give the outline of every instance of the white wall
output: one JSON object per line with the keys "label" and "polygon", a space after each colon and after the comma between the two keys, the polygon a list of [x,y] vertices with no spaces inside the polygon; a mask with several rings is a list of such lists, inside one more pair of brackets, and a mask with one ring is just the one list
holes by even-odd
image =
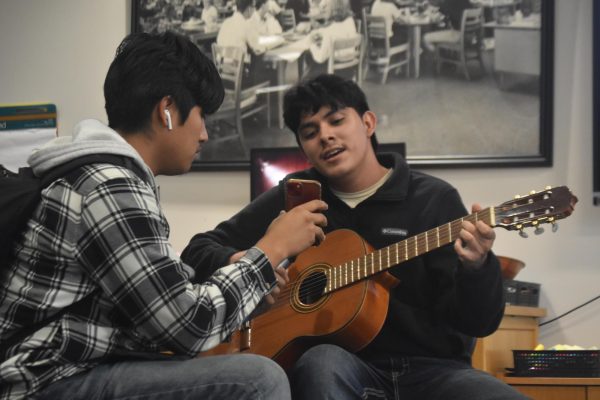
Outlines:
{"label": "white wall", "polygon": [[[591,42],[592,0],[556,0],[554,151],[554,166],[550,168],[435,170],[429,172],[451,182],[460,190],[467,205],[477,201],[484,205],[497,205],[513,196],[542,188],[547,185],[568,185],[580,199],[575,214],[561,223],[558,232],[523,239],[514,233],[497,230],[496,253],[525,260],[526,266],[517,279],[542,283],[541,305],[547,308],[550,317],[566,311],[599,294],[600,208],[592,207],[592,65]],[[129,30],[130,0],[58,0],[48,1],[26,0],[0,0],[0,103],[42,101],[54,102],[58,106],[60,134],[67,134],[78,120],[90,117],[105,120],[102,90],[104,77],[117,45]],[[179,177],[160,177],[162,203],[172,228],[172,242],[180,251],[194,233],[212,228],[217,222],[230,216],[249,201],[249,176],[247,172],[201,172]],[[541,329],[541,341],[547,345],[566,343],[585,346],[600,345],[600,300],[560,320]]]}

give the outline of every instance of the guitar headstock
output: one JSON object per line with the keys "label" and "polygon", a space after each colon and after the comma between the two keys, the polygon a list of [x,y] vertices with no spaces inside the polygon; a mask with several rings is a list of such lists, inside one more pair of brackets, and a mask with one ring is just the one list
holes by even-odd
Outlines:
{"label": "guitar headstock", "polygon": [[535,227],[539,232],[543,231],[538,226],[542,224],[549,223],[554,225],[557,220],[565,218],[572,214],[574,207],[578,200],[565,185],[552,188],[549,187],[542,191],[538,192],[533,191],[529,194],[525,196],[518,196],[513,200],[508,201],[494,208],[495,222],[495,226],[499,226],[509,230],[519,230],[525,236],[523,229],[527,227]]}

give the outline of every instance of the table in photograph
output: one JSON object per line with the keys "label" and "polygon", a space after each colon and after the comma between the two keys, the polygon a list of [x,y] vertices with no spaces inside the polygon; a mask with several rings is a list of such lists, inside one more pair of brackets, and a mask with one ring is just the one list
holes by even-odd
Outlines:
{"label": "table in photograph", "polygon": [[411,42],[410,47],[410,56],[412,60],[413,72],[415,78],[419,78],[420,74],[420,57],[422,52],[421,45],[422,27],[436,24],[441,20],[442,16],[439,14],[428,14],[426,13],[421,15],[415,14],[407,16],[402,22],[397,22],[399,25],[408,27]]}
{"label": "table in photograph", "polygon": [[540,75],[541,28],[540,23],[540,19],[535,17],[512,22],[509,24],[499,24],[492,22],[484,24],[484,28],[490,28],[494,30],[494,71],[500,74],[500,82],[503,82],[505,73],[515,73],[536,76]]}
{"label": "table in photograph", "polygon": [[[300,57],[310,46],[310,41],[307,35],[293,34],[295,35],[286,35],[286,41],[283,45],[266,51],[264,55],[264,61],[272,63],[277,71],[276,86],[283,89],[285,85],[292,82],[286,82],[285,74],[287,65],[294,62],[301,62]],[[278,99],[277,104],[277,109],[278,127],[284,129],[283,112],[283,102],[284,90],[277,90]]]}

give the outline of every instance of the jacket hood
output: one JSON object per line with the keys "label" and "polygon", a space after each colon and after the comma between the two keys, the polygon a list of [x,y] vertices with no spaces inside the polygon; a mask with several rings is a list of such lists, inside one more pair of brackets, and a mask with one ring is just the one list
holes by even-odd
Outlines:
{"label": "jacket hood", "polygon": [[72,136],[61,136],[47,143],[32,153],[28,158],[28,162],[36,176],[41,176],[47,171],[55,167],[77,158],[92,154],[108,154],[125,156],[131,158],[153,178],[153,174],[144,162],[137,151],[120,135],[114,130],[97,120],[88,119],[80,122],[75,126]]}

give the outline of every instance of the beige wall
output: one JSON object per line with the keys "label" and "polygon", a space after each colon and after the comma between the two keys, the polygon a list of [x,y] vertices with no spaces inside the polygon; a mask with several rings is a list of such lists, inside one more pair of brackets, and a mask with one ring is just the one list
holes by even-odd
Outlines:
{"label": "beige wall", "polygon": [[[477,201],[484,205],[495,205],[514,196],[549,185],[567,185],[581,198],[575,214],[563,222],[558,232],[523,239],[514,233],[497,230],[496,253],[523,259],[527,265],[518,279],[542,283],[542,305],[548,308],[549,315],[554,316],[570,309],[597,295],[600,291],[600,207],[592,207],[592,104],[591,77],[592,71],[591,40],[592,0],[557,0],[555,53],[554,167],[548,168],[456,170],[433,170],[427,171],[451,182],[460,190],[467,205]],[[27,0],[0,0],[0,103],[15,102],[48,101],[58,104],[60,133],[66,135],[78,120],[91,117],[105,120],[102,92],[103,79],[118,43],[129,30],[130,2],[123,0],[57,0],[49,1]],[[201,172],[179,177],[160,177],[162,203],[172,228],[172,240],[176,249],[181,250],[193,233],[209,229],[244,206],[249,201],[249,176],[247,172]],[[541,329],[541,340],[547,345],[566,343],[585,346],[600,345],[600,301],[580,310],[558,322]]]}

